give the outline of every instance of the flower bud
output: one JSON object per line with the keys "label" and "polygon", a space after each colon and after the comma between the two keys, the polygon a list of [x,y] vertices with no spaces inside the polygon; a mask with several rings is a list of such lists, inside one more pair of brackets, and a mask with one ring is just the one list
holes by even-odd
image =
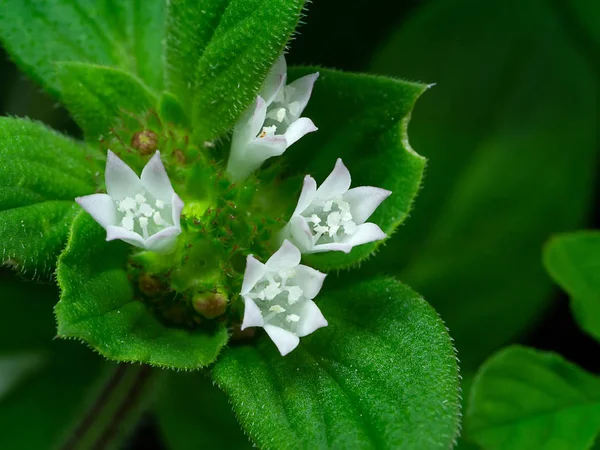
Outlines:
{"label": "flower bud", "polygon": [[215,293],[213,292],[205,292],[195,295],[192,301],[193,309],[207,319],[212,319],[224,314],[226,310],[228,302],[228,297],[220,290]]}

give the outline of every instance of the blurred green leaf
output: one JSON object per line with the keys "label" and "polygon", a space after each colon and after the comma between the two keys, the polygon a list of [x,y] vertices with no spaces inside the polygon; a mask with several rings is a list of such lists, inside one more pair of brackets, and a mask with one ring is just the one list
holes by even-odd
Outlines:
{"label": "blurred green leaf", "polygon": [[242,432],[224,393],[215,386],[210,379],[203,374],[197,373],[170,373],[161,388],[161,394],[156,406],[160,429],[170,450],[195,450],[202,448],[235,450],[252,448],[252,444]]}
{"label": "blurred green leaf", "polygon": [[487,450],[527,450],[534,449],[557,450],[569,449],[574,450],[590,448],[600,428],[600,379],[586,372],[556,354],[517,346],[513,346],[501,351],[488,360],[482,367],[474,381],[466,419],[466,435]]}
{"label": "blurred green leaf", "polygon": [[74,220],[68,245],[60,257],[57,269],[57,277],[61,291],[61,298],[55,309],[59,337],[81,339],[104,356],[115,361],[145,363],[156,366],[189,370],[203,367],[213,362],[229,338],[224,324],[218,325],[213,333],[201,330],[186,330],[167,326],[158,320],[143,302],[134,297],[133,289],[125,270],[130,247],[121,241],[105,242],[106,233],[87,213],[81,212]]}
{"label": "blurred green leaf", "polygon": [[185,127],[189,126],[188,121],[182,106],[177,98],[172,94],[168,92],[163,92],[159,100],[158,112],[160,119],[168,124]]}
{"label": "blurred green leaf", "polygon": [[2,253],[0,262],[30,273],[46,275],[54,269],[57,256],[64,246],[70,224],[76,210],[73,198],[94,192],[97,167],[93,152],[82,145],[60,135],[38,123],[22,119],[0,118],[0,234],[2,238],[0,245]]}
{"label": "blurred green leaf", "polygon": [[12,389],[42,366],[44,359],[41,354],[31,353],[21,353],[10,355],[0,353],[0,402]]}
{"label": "blurred green leaf", "polygon": [[392,272],[422,293],[446,321],[456,342],[464,371],[473,370],[488,353],[519,334],[534,321],[550,299],[551,286],[540,262],[540,249],[550,233],[579,227],[589,210],[595,170],[598,80],[576,43],[564,30],[560,15],[544,0],[519,1],[442,0],[426,4],[399,29],[375,60],[372,68],[378,72],[438,83],[418,104],[410,129],[413,146],[429,159],[428,176],[410,221],[382,251],[371,270]]}
{"label": "blurred green leaf", "polygon": [[[352,175],[352,186],[374,186],[391,190],[392,194],[376,211],[368,221],[378,224],[389,236],[406,219],[420,185],[426,160],[413,151],[408,142],[407,129],[411,112],[419,96],[428,88],[424,85],[381,77],[344,73],[332,70],[313,68],[296,68],[289,71],[292,79],[319,71],[320,76],[315,85],[311,100],[304,115],[311,118],[319,128],[318,132],[305,137],[285,152],[284,160],[292,174],[304,175],[311,174],[320,184],[333,168],[338,157],[342,159]],[[348,255],[338,252],[331,252],[305,257],[309,264],[324,270],[330,270],[354,265],[371,255],[381,242],[376,242],[355,247]],[[296,186],[301,187],[301,180]]]}
{"label": "blurred green leaf", "polygon": [[450,448],[458,432],[459,414],[458,370],[453,348],[444,325],[430,306],[410,289],[391,279],[382,279],[352,285],[319,296],[319,305],[330,325],[301,340],[301,346],[283,358],[266,337],[262,335],[256,346],[230,347],[217,361],[212,370],[213,379],[230,397],[237,415],[245,430],[259,447],[266,449],[279,448],[317,449],[328,448],[364,448],[429,449]]}
{"label": "blurred green leaf", "polygon": [[122,70],[113,68],[81,63],[57,63],[57,77],[63,90],[63,101],[77,123],[83,130],[87,138],[92,139],[107,135],[113,125],[134,120],[136,116],[140,122],[145,114],[151,107],[156,107],[157,99],[147,87],[138,79]]}
{"label": "blurred green leaf", "polygon": [[118,67],[138,76],[154,89],[159,90],[163,88],[163,45],[165,22],[165,0],[26,0],[22,1],[0,0],[0,39],[10,54],[25,72],[50,91],[60,97],[62,91],[55,72],[54,63],[58,61],[76,61]]}
{"label": "blurred green leaf", "polygon": [[582,329],[600,341],[600,232],[590,231],[582,231],[554,237],[546,246],[544,254],[544,263],[548,271],[553,278],[571,297],[571,305],[574,315]]}
{"label": "blurred green leaf", "polygon": [[[178,31],[185,35],[174,40],[191,44],[191,54],[185,54],[186,58],[198,61],[192,73],[186,71],[190,69],[188,62],[182,69],[178,64],[174,65],[173,70],[184,70],[183,75],[193,87],[192,117],[197,139],[208,141],[214,139],[230,129],[242,113],[255,98],[268,72],[282,52],[299,21],[305,0],[230,0],[217,24],[216,16],[222,9],[221,2],[209,2],[208,14],[215,17],[200,20],[199,26],[206,30],[193,37],[194,29]],[[181,91],[181,82],[173,85],[173,92],[182,99],[186,99],[187,91]],[[197,11],[198,7],[190,0],[180,6],[181,10]],[[172,49],[172,53],[184,54],[188,49]],[[208,43],[204,36],[210,36]],[[215,25],[214,31],[209,30]]]}

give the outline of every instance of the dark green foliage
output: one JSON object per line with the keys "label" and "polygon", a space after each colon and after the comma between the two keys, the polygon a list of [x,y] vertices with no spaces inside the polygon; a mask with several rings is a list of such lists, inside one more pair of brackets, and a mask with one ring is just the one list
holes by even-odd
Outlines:
{"label": "dark green foliage", "polygon": [[469,438],[488,450],[525,450],[534,449],[557,450],[583,450],[591,447],[600,428],[600,379],[586,372],[556,354],[515,346],[501,351],[483,365],[473,384],[466,421],[466,433]]}

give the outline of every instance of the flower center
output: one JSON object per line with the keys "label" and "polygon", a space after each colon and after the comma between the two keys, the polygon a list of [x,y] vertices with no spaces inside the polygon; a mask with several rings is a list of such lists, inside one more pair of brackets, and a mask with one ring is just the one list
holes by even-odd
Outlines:
{"label": "flower center", "polygon": [[121,226],[129,231],[133,231],[141,235],[146,239],[150,236],[168,227],[173,225],[165,220],[161,213],[170,213],[171,206],[165,204],[162,200],[153,198],[147,193],[139,193],[132,197],[126,197],[116,202],[118,212],[121,213],[120,222]]}
{"label": "flower center", "polygon": [[312,229],[314,242],[321,240],[325,242],[339,242],[343,235],[352,235],[356,230],[357,226],[353,219],[350,209],[349,203],[344,201],[341,196],[315,205],[306,212],[304,216]]}
{"label": "flower center", "polygon": [[274,325],[285,329],[294,333],[300,318],[300,313],[302,306],[303,290],[292,282],[295,276],[295,271],[291,270],[287,271],[271,272],[266,274],[255,286],[248,296],[253,299],[261,311],[263,317],[264,323]]}
{"label": "flower center", "polygon": [[266,116],[265,124],[259,137],[264,137],[270,135],[280,135],[285,133],[290,124],[296,120],[300,114],[300,103],[296,101],[290,101],[295,90],[294,87],[286,86],[284,90],[277,96],[272,104],[268,108]]}

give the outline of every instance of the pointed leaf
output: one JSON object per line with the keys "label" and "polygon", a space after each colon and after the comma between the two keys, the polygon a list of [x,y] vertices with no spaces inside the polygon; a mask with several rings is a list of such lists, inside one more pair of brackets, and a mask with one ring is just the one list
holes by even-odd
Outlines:
{"label": "pointed leaf", "polygon": [[[312,97],[303,115],[313,120],[320,131],[306,136],[287,150],[284,157],[291,173],[301,175],[310,174],[321,183],[334,167],[337,158],[341,158],[352,174],[352,186],[373,186],[391,190],[392,194],[375,212],[368,221],[378,224],[389,236],[406,219],[419,188],[426,161],[409,146],[407,131],[411,112],[417,99],[427,87],[420,84],[380,77],[344,73],[332,70],[313,68],[295,68],[289,72],[293,79],[317,71],[321,74],[315,85]],[[378,241],[356,247],[347,255],[340,252],[330,252],[307,257],[308,264],[324,270],[330,270],[354,265],[368,257],[382,242]]]}
{"label": "pointed leaf", "polygon": [[[198,140],[209,141],[231,129],[241,114],[254,100],[269,70],[283,51],[299,20],[305,0],[230,0],[204,49],[194,48],[192,56],[200,56],[194,73],[184,73],[191,82],[195,81],[193,93],[192,118]],[[217,14],[221,7],[219,3],[209,8],[209,14]],[[214,18],[201,26],[210,26],[215,24]],[[185,92],[173,91],[181,98],[185,98]]]}
{"label": "pointed leaf", "polygon": [[600,428],[600,379],[590,374],[556,354],[515,346],[503,350],[491,358],[481,368],[473,384],[466,420],[466,432],[468,437],[487,450],[524,450],[535,449],[556,450],[569,449],[574,450],[590,448]]}
{"label": "pointed leaf", "polygon": [[427,178],[412,217],[373,261],[373,272],[389,271],[416,288],[433,304],[452,330],[464,370],[475,370],[486,355],[521,333],[550,301],[552,286],[540,263],[540,248],[552,233],[577,228],[588,215],[596,166],[598,110],[597,106],[598,78],[582,51],[565,31],[562,16],[545,0],[490,2],[475,0],[443,0],[425,3],[397,32],[376,59],[373,69],[380,73],[438,83],[420,102],[411,123],[411,143],[429,159]]}
{"label": "pointed leaf", "polygon": [[0,37],[5,47],[22,69],[51,92],[60,96],[62,92],[55,71],[54,63],[58,61],[76,61],[118,67],[137,75],[150,86],[158,90],[163,88],[163,46],[165,19],[165,2],[161,0],[138,1],[134,0],[31,0],[21,1],[1,0],[0,5]]}
{"label": "pointed leaf", "polygon": [[210,42],[230,1],[226,0],[171,0],[168,6],[167,32],[166,43],[166,78],[167,88],[176,94],[184,104],[187,111],[191,111],[191,106],[197,82],[198,64],[207,46]]}
{"label": "pointed leaf", "polygon": [[600,232],[592,231],[582,231],[575,233],[560,235],[554,238],[546,245],[544,253],[544,264],[550,274],[554,279],[571,297],[571,305],[574,315],[582,329],[600,341]]}
{"label": "pointed leaf", "polygon": [[134,297],[134,292],[125,270],[130,246],[120,241],[105,242],[106,233],[86,212],[81,212],[73,223],[68,245],[60,257],[57,269],[57,277],[61,291],[61,298],[55,309],[59,337],[81,339],[107,358],[119,361],[147,363],[156,366],[190,370],[205,366],[213,362],[229,337],[224,325],[219,325],[213,334],[199,330],[191,331],[167,326],[160,322],[144,303]]}
{"label": "pointed leaf", "polygon": [[112,126],[118,124],[120,120],[127,120],[134,116],[142,117],[149,109],[156,106],[157,100],[150,90],[138,79],[124,71],[112,68],[81,63],[57,63],[57,77],[63,90],[63,101],[77,123],[83,130],[87,138],[91,139],[108,134]]}
{"label": "pointed leaf", "polygon": [[269,449],[292,447],[302,449],[346,448],[391,448],[402,449],[449,448],[458,434],[459,413],[458,370],[453,348],[445,327],[433,309],[413,291],[389,278],[350,286],[320,295],[317,301],[330,325],[303,339],[298,348],[283,358],[264,334],[255,346],[230,347],[217,361],[212,371],[213,379],[230,397],[237,415],[245,430],[260,448]]}

